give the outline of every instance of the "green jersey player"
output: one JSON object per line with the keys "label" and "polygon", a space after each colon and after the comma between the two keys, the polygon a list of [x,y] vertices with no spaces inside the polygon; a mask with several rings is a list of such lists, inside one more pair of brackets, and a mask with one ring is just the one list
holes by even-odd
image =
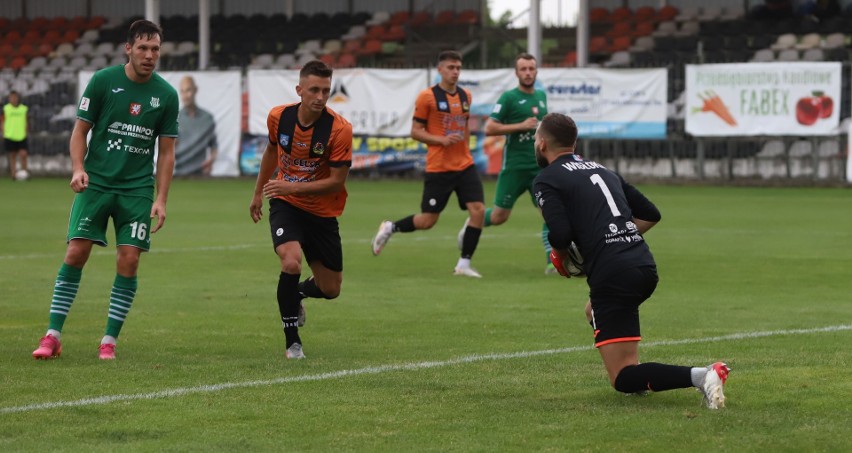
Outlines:
{"label": "green jersey player", "polygon": [[[159,57],[162,31],[158,25],[146,20],[138,20],[130,26],[125,47],[129,63],[97,71],[89,82],[79,103],[76,122],[71,136],[70,151],[73,173],[70,184],[75,196],[69,219],[66,254],[56,280],[50,309],[49,328],[33,355],[37,360],[57,357],[61,354],[60,332],[77,293],[83,268],[89,258],[93,244],[107,246],[106,230],[109,218],[113,219],[117,251],[117,271],[111,291],[106,330],[99,349],[100,359],[115,359],[115,342],[135,297],[137,285],[137,270],[141,253],[150,248],[150,234],[160,229],[165,221],[167,196],[173,173],[175,142],[178,132],[178,97],[175,89],[154,71]],[[156,177],[154,171],[155,140],[159,145]],[[85,138],[90,131],[92,135],[88,145]]]}
{"label": "green jersey player", "polygon": [[[539,122],[547,113],[546,92],[535,88],[537,73],[537,63],[534,55],[523,53],[516,57],[515,66],[515,74],[518,79],[518,86],[501,94],[485,126],[485,133],[489,136],[506,135],[502,167],[498,177],[494,206],[486,210],[484,226],[500,225],[508,220],[515,202],[525,192],[529,192],[532,202],[535,203],[532,190],[533,181],[540,171],[534,157],[534,133]],[[542,237],[547,263],[546,273],[555,273],[555,269],[549,261],[550,247],[547,237],[548,233],[546,223],[542,229]]]}

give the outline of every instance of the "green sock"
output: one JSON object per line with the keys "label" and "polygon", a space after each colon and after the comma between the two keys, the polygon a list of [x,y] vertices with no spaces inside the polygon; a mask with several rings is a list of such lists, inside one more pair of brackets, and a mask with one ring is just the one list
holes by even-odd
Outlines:
{"label": "green sock", "polygon": [[137,277],[126,277],[116,274],[111,293],[107,323],[105,334],[106,335],[118,338],[121,329],[135,297],[137,286]]}
{"label": "green sock", "polygon": [[78,291],[82,273],[82,269],[76,268],[67,264],[63,263],[58,273],[55,283],[52,301],[51,302],[49,320],[49,329],[61,332],[65,321]]}
{"label": "green sock", "polygon": [[543,223],[541,237],[544,249],[547,264],[550,263],[550,254],[552,250],[548,237],[549,233],[549,229],[546,223]]}
{"label": "green sock", "polygon": [[484,224],[485,228],[492,225],[491,220],[491,214],[493,210],[493,208],[487,208],[485,212]]}

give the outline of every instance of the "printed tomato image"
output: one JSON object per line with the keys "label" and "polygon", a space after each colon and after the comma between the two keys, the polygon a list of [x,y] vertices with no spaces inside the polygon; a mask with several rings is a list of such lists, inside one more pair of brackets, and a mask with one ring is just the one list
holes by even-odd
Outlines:
{"label": "printed tomato image", "polygon": [[819,119],[831,117],[833,110],[833,99],[825,94],[821,91],[813,91],[812,96],[800,98],[796,105],[796,119],[800,124],[808,126],[813,125]]}
{"label": "printed tomato image", "polygon": [[833,101],[831,97],[822,94],[818,97],[821,101],[821,111],[820,118],[826,118],[830,117],[833,111]]}

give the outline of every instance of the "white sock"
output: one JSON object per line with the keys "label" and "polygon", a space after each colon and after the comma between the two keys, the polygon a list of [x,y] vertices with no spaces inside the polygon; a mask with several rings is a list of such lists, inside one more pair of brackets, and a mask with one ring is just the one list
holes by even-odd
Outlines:
{"label": "white sock", "polygon": [[708,371],[707,367],[693,367],[691,370],[691,379],[693,387],[701,388],[703,385],[705,377]]}
{"label": "white sock", "polygon": [[456,266],[458,268],[470,268],[470,259],[468,258],[459,258],[459,259]]}
{"label": "white sock", "polygon": [[48,329],[46,335],[50,335],[54,337],[55,339],[60,340],[61,334],[59,331],[52,329]]}
{"label": "white sock", "polygon": [[117,340],[116,339],[116,338],[111,336],[105,335],[101,341],[101,344],[110,344],[115,345]]}

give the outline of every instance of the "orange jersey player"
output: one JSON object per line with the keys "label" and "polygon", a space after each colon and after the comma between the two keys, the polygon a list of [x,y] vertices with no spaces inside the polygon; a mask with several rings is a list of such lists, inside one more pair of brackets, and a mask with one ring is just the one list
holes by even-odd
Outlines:
{"label": "orange jersey player", "polygon": [[[345,185],[352,159],[352,126],[347,120],[326,107],[330,94],[332,69],[317,59],[303,66],[296,90],[302,102],[272,108],[267,121],[269,141],[263,155],[250,209],[251,218],[256,223],[262,218],[263,196],[270,200],[269,220],[274,249],[282,264],[276,294],[286,340],[286,359],[301,359],[305,357],[298,329],[305,321],[302,299],[308,297],[334,299],[339,295],[342,282],[343,260],[337,217],[342,214],[347,196]],[[303,255],[311,269],[313,276],[300,283]]]}
{"label": "orange jersey player", "polygon": [[403,218],[395,222],[383,221],[372,242],[372,253],[378,255],[394,233],[430,229],[436,224],[452,193],[456,193],[460,209],[469,211],[469,220],[459,235],[461,254],[454,270],[455,275],[478,278],[482,276],[469,264],[476,249],[484,222],[484,190],[469,149],[469,128],[468,123],[472,98],[470,92],[458,86],[462,62],[462,56],[456,51],[443,51],[438,58],[438,69],[441,79],[438,84],[421,92],[417,97],[411,133],[411,137],[427,145],[426,171],[420,213]]}

